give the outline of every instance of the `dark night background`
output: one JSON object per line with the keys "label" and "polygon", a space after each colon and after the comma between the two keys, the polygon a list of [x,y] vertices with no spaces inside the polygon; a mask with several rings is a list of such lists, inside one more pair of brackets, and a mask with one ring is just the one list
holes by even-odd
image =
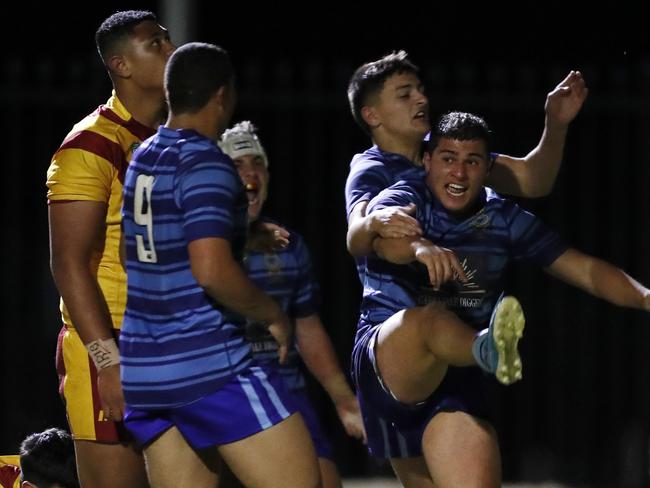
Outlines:
{"label": "dark night background", "polygon": [[[103,19],[118,9],[152,8],[180,44],[173,26],[188,26],[187,39],[219,43],[231,53],[238,75],[240,99],[233,121],[250,119],[258,125],[269,157],[272,177],[267,213],[302,233],[310,247],[324,298],[322,316],[347,372],[361,289],[345,247],[344,183],[351,156],[370,145],[349,114],[344,90],[355,67],[396,49],[405,49],[421,68],[434,116],[452,108],[483,114],[496,135],[496,150],[522,156],[536,145],[543,127],[545,95],[572,69],[581,69],[590,88],[590,97],[569,131],[563,166],[551,196],[521,203],[559,231],[572,246],[615,263],[647,286],[650,282],[650,37],[639,10],[620,3],[599,11],[573,4],[570,18],[567,4],[521,4],[499,13],[490,5],[424,6],[403,2],[393,5],[304,3],[291,8],[250,3],[223,8],[213,2],[181,2],[193,11],[185,23],[170,12],[181,4],[133,1],[101,6],[28,2],[4,8],[0,89],[4,163],[2,263],[4,330],[0,344],[0,454],[15,452],[22,437],[52,425],[66,426],[53,365],[56,336],[59,330],[58,297],[49,274],[45,174],[51,156],[73,124],[108,99],[111,85],[94,49],[94,32]],[[611,306],[532,269],[517,268],[509,276],[508,290],[520,297],[529,322],[522,346],[525,379],[514,386],[493,388],[494,412],[503,452],[504,478],[510,481],[558,481],[574,486],[649,487],[650,379],[650,315]],[[364,448],[346,437],[326,396],[313,386],[315,398],[333,439],[342,473],[347,477],[387,473],[385,465],[367,459]]]}

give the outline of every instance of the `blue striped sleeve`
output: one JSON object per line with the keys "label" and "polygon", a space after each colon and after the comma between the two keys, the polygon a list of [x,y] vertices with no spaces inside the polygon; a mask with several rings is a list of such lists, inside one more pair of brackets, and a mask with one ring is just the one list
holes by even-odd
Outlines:
{"label": "blue striped sleeve", "polygon": [[[418,211],[423,210],[425,206],[422,204],[422,200],[416,188],[405,182],[401,181],[382,191],[370,201],[366,210],[366,214],[388,207],[401,206],[406,206],[412,203],[416,204]],[[424,217],[424,214],[418,214],[418,217]]]}
{"label": "blue striped sleeve", "polygon": [[290,238],[295,239],[295,247],[294,254],[297,265],[298,276],[296,277],[295,290],[290,305],[290,311],[289,316],[297,318],[306,317],[317,313],[320,303],[320,296],[318,284],[314,277],[312,265],[308,249],[300,236],[295,234]]}
{"label": "blue striped sleeve", "polygon": [[363,201],[369,201],[381,191],[390,185],[391,181],[387,174],[385,166],[376,161],[369,160],[367,161],[360,161],[352,165],[346,183],[345,191],[346,201],[346,207],[348,218],[354,206]]}
{"label": "blue striped sleeve", "polygon": [[510,231],[511,247],[511,255],[513,259],[531,262],[542,267],[550,266],[569,247],[563,241],[558,234],[552,231],[547,227],[534,215],[522,209],[517,205],[511,202],[511,208],[506,211]]}

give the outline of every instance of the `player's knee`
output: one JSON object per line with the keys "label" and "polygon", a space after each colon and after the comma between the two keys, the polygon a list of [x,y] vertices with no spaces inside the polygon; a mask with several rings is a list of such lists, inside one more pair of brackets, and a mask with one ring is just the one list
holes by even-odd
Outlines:
{"label": "player's knee", "polygon": [[318,462],[319,462],[322,484],[323,488],[341,488],[342,484],[338,470],[334,462],[328,459],[319,457]]}
{"label": "player's knee", "polygon": [[317,470],[310,469],[308,472],[298,473],[294,471],[293,475],[290,480],[286,480],[282,485],[292,488],[301,488],[305,487],[314,488],[323,488],[323,483],[321,479],[320,472],[316,469]]}

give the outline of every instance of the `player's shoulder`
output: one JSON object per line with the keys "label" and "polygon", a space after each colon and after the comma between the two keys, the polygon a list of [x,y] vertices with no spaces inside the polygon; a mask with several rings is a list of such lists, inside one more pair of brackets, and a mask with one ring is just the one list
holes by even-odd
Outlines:
{"label": "player's shoulder", "polygon": [[373,200],[377,201],[386,200],[411,201],[426,200],[429,194],[425,181],[401,179],[381,191]]}
{"label": "player's shoulder", "polygon": [[416,179],[404,178],[397,181],[388,187],[387,190],[395,192],[409,193],[423,195],[427,193],[428,189],[425,179]]}
{"label": "player's shoulder", "polygon": [[66,159],[60,155],[70,149],[83,151],[90,157],[94,155],[111,161],[126,151],[120,145],[121,139],[118,134],[124,121],[107,106],[102,105],[75,124],[65,138],[55,155],[60,159]]}
{"label": "player's shoulder", "polygon": [[20,456],[16,454],[17,455],[11,454],[13,455],[0,455],[0,466],[20,466]]}
{"label": "player's shoulder", "polygon": [[99,106],[92,112],[75,124],[70,134],[81,133],[93,133],[104,137],[113,141],[117,141],[118,137],[118,132],[128,123],[128,119],[124,119],[123,116],[117,113],[110,103]]}
{"label": "player's shoulder", "polygon": [[502,211],[517,208],[518,206],[517,202],[510,198],[501,195],[489,187],[484,187],[484,193],[483,197],[485,201],[485,205],[488,209],[492,209],[495,211]]}
{"label": "player's shoulder", "polygon": [[376,145],[360,153],[355,154],[352,159],[350,165],[350,169],[351,173],[358,172],[370,169],[381,170],[385,168],[387,161],[385,155]]}
{"label": "player's shoulder", "polygon": [[493,219],[496,219],[506,225],[510,225],[522,214],[528,213],[513,199],[499,194],[489,187],[485,187],[484,193],[485,203],[485,212],[491,215]]}
{"label": "player's shoulder", "polygon": [[216,143],[208,138],[192,130],[182,129],[177,131],[177,137],[173,144],[177,152],[181,169],[189,169],[198,165],[211,164],[215,164],[222,170],[232,173],[235,171],[232,160],[220,149]]}

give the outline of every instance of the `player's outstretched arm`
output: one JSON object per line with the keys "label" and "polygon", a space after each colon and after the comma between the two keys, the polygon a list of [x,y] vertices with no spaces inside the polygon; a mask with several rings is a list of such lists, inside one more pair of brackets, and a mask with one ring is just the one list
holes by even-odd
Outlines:
{"label": "player's outstretched arm", "polygon": [[566,136],[569,125],[581,109],[587,96],[588,92],[584,79],[579,71],[571,71],[547,96],[545,107],[546,114],[544,131],[538,145],[523,158],[518,158],[500,154],[497,158],[489,178],[489,184],[500,192],[512,195],[533,198],[548,195],[554,186],[562,161]]}
{"label": "player's outstretched arm", "polygon": [[650,290],[631,277],[619,268],[605,261],[585,254],[574,249],[569,249],[557,259],[546,269],[550,274],[595,296],[620,306],[641,309],[650,312]]}

